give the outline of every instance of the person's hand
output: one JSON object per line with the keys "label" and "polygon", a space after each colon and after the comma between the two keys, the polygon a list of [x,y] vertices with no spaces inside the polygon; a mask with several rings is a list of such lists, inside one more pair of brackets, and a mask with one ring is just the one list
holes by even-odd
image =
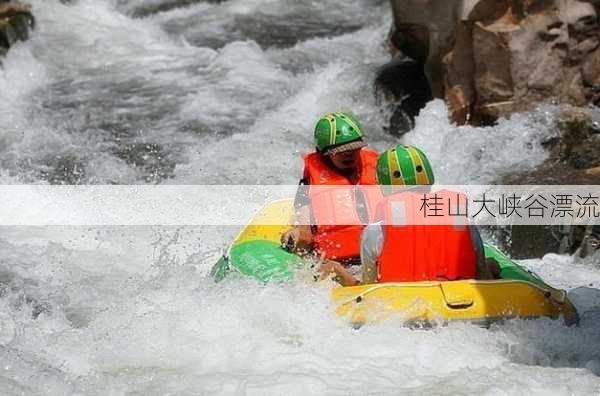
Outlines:
{"label": "person's hand", "polygon": [[300,237],[300,230],[295,227],[287,231],[282,234],[281,239],[281,244],[283,248],[290,252],[294,252],[298,244]]}
{"label": "person's hand", "polygon": [[294,227],[287,231],[283,233],[281,239],[281,243],[282,247],[290,252],[297,253],[309,252],[313,241],[313,236],[309,226],[300,225]]}
{"label": "person's hand", "polygon": [[324,259],[324,255],[322,253],[321,258],[321,263],[318,268],[318,271],[320,275],[320,281],[330,277],[331,275],[335,275],[335,280],[343,286],[355,286],[361,283],[346,269],[338,262]]}
{"label": "person's hand", "polygon": [[337,275],[339,263],[329,260],[325,260],[318,266],[318,271],[320,275],[320,280],[326,279],[327,278],[331,275]]}

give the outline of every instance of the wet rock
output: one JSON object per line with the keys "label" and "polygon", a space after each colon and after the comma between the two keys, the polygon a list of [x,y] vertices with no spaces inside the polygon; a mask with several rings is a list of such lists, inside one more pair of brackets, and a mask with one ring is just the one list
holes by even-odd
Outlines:
{"label": "wet rock", "polygon": [[[589,53],[589,56],[583,61],[582,73],[583,81],[586,86],[593,87],[600,86],[600,50],[596,49]],[[598,100],[595,96],[593,99],[594,104],[598,104]]]}
{"label": "wet rock", "polygon": [[35,20],[31,12],[31,6],[17,2],[0,2],[0,56],[5,54],[11,46],[18,41],[23,41],[28,39],[30,30],[34,28],[35,24]]}
{"label": "wet rock", "polygon": [[354,23],[351,21],[327,20],[327,18],[306,18],[294,20],[278,18],[277,16],[269,14],[258,13],[253,15],[242,15],[236,16],[234,21],[235,29],[242,40],[252,39],[263,48],[276,47],[282,48],[287,47],[291,47],[300,42],[315,38],[336,36],[357,31],[364,26],[360,23]]}
{"label": "wet rock", "polygon": [[600,177],[600,167],[594,167],[585,170],[585,174],[589,176]]}
{"label": "wet rock", "polygon": [[195,15],[175,19],[164,23],[163,28],[172,35],[183,35],[189,43],[198,46],[216,49],[221,48],[234,41],[245,41],[250,40],[255,42],[263,49],[275,47],[280,48],[288,48],[307,40],[322,37],[331,37],[358,31],[364,26],[360,21],[332,19],[325,17],[311,17],[290,19],[281,17],[280,15],[263,12],[259,12],[248,15],[236,15],[224,25],[224,34],[214,36],[203,31],[197,32],[191,27],[198,23]]}
{"label": "wet rock", "polygon": [[142,18],[146,17],[162,12],[166,12],[178,8],[188,7],[200,3],[220,3],[226,0],[172,0],[170,1],[163,1],[158,3],[144,4],[137,7],[131,12],[132,17],[137,18]]}
{"label": "wet rock", "polygon": [[151,183],[157,183],[164,179],[171,177],[175,167],[175,163],[167,158],[162,147],[158,144],[146,143],[133,143],[124,146],[117,150],[116,155],[127,162],[130,165],[137,168],[143,173],[145,181]]}
{"label": "wet rock", "polygon": [[388,130],[393,135],[398,136],[409,131],[414,125],[414,118],[424,106],[432,97],[422,64],[410,59],[397,57],[390,62],[379,69],[377,75],[375,82],[376,90],[383,95],[392,113]]}
{"label": "wet rock", "polygon": [[[554,130],[543,143],[550,152],[548,159],[535,169],[527,172],[516,171],[500,179],[497,184],[548,185],[556,184],[569,185],[600,185],[600,131],[598,123],[593,120],[598,116],[595,110],[569,109],[559,116]],[[575,223],[571,226],[560,227],[540,226],[512,226],[504,247],[516,258],[539,257],[551,252],[577,254],[583,257],[594,253],[598,246],[594,242],[600,234],[600,227]]]}
{"label": "wet rock", "polygon": [[52,157],[46,161],[47,166],[47,170],[42,171],[42,178],[53,184],[61,184],[70,185],[81,184],[85,182],[85,170],[84,163],[80,158],[73,154],[68,154],[60,156]]}
{"label": "wet rock", "polygon": [[582,225],[574,224],[561,226],[555,225],[522,225],[490,229],[490,233],[501,246],[503,251],[507,252],[512,258],[521,259],[540,258],[549,253],[574,255],[581,258],[592,256],[600,249],[600,227],[589,224]]}
{"label": "wet rock", "polygon": [[600,184],[600,173],[597,168],[600,167],[600,125],[594,120],[598,115],[596,110],[575,109],[571,108],[563,112],[557,119],[556,128],[542,144],[550,151],[549,158],[533,171],[512,173],[500,181],[505,184]]}
{"label": "wet rock", "polygon": [[549,253],[561,253],[561,243],[563,236],[556,227],[546,225],[542,226],[524,225],[514,226],[509,228],[510,238],[504,242],[504,250],[508,252],[510,256],[517,259],[540,258]]}
{"label": "wet rock", "polygon": [[597,19],[600,4],[574,0],[551,0],[539,1],[517,0],[451,0],[440,2],[421,0],[392,0],[394,15],[394,27],[390,40],[395,48],[423,63],[433,95],[447,101],[452,120],[458,123],[487,124],[514,112],[530,110],[541,102],[550,101],[580,106],[600,103],[600,26]]}

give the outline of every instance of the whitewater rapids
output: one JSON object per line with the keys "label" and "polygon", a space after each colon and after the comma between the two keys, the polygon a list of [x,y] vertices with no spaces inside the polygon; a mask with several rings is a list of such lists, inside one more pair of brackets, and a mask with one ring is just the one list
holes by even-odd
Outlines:
{"label": "whitewater rapids", "polygon": [[[333,315],[328,286],[300,279],[294,284],[261,286],[250,280],[230,279],[218,285],[207,278],[209,269],[239,229],[235,227],[0,227],[0,394],[290,394],[578,394],[600,394],[600,257],[582,260],[556,255],[524,262],[554,286],[568,289],[583,318],[580,327],[569,328],[549,319],[509,321],[486,329],[463,322],[429,330],[411,330],[391,321],[354,330]],[[31,0],[39,26],[30,40],[11,49],[0,71],[0,183],[167,184],[296,184],[300,171],[299,154],[310,150],[313,124],[323,111],[352,109],[362,122],[372,146],[381,150],[397,141],[383,130],[390,115],[373,90],[374,71],[388,59],[384,41],[391,19],[386,0],[232,0],[221,2],[198,2],[186,7],[154,12],[165,0],[76,0],[67,5],[55,0]],[[533,168],[548,156],[541,144],[555,116],[551,107],[502,121],[494,128],[455,127],[448,123],[443,102],[433,101],[420,114],[415,127],[402,141],[420,145],[432,159],[437,181],[447,184],[488,183],[510,170]]]}

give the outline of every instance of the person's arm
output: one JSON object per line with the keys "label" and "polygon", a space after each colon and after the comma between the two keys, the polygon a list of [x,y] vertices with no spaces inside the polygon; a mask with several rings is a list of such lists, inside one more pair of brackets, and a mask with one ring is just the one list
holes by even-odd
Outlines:
{"label": "person's arm", "polygon": [[312,244],[313,240],[313,236],[310,224],[310,211],[308,207],[303,207],[295,211],[295,223],[292,228],[282,234],[281,241],[282,246],[291,252],[296,252],[302,250],[308,250]]}
{"label": "person's arm", "polygon": [[313,235],[310,223],[310,202],[307,191],[309,182],[307,177],[300,180],[299,185],[294,201],[294,207],[295,211],[294,218],[294,224],[291,229],[283,233],[281,237],[281,243],[286,249],[292,252],[296,252],[300,250],[308,250],[312,243],[313,239]]}
{"label": "person's arm", "polygon": [[382,223],[376,223],[374,224],[369,224],[363,231],[361,239],[362,282],[357,279],[344,267],[340,263],[330,260],[325,260],[318,269],[321,274],[321,279],[325,278],[330,274],[335,273],[341,286],[355,286],[361,284],[367,284],[376,283],[378,279],[378,272],[377,261],[382,249],[384,237]]}
{"label": "person's arm", "polygon": [[343,286],[355,286],[360,284],[359,280],[358,280],[345,268],[338,262],[330,260],[326,260],[319,266],[320,278],[321,280],[327,278],[331,274],[335,274],[339,283]]}
{"label": "person's arm", "polygon": [[297,209],[309,206],[310,200],[308,194],[309,179],[306,175],[298,182],[299,186],[296,192],[294,203],[294,207]]}
{"label": "person's arm", "polygon": [[380,222],[367,225],[363,231],[361,239],[361,248],[362,278],[362,283],[365,284],[376,283],[378,280],[378,264],[377,262],[383,246],[384,237],[383,228]]}
{"label": "person's arm", "polygon": [[310,200],[308,195],[309,183],[309,179],[305,176],[299,181],[299,185],[294,202],[295,214],[295,224],[299,231],[300,241],[307,245],[312,243],[313,235],[311,225]]}

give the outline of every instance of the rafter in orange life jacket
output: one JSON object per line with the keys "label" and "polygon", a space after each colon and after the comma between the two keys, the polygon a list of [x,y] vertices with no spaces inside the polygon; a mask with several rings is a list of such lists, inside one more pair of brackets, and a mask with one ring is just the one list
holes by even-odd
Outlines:
{"label": "rafter in orange life jacket", "polygon": [[[449,215],[446,210],[440,217],[425,219],[421,208],[423,193],[403,192],[385,197],[380,202],[374,219],[383,223],[384,241],[378,260],[378,282],[407,282],[441,280],[475,279],[476,274],[477,254],[470,227],[464,218]],[[446,190],[435,191],[436,196],[444,202],[466,202],[466,198],[463,194]]]}
{"label": "rafter in orange life jacket", "polygon": [[352,180],[346,175],[338,170],[318,153],[312,153],[304,156],[304,176],[309,182],[308,196],[310,200],[310,205],[312,221],[316,224],[313,241],[315,250],[329,259],[342,261],[360,257],[360,241],[364,223],[368,222],[374,214],[376,206],[381,196],[378,189],[371,188],[361,192],[364,196],[362,201],[366,210],[366,218],[361,218],[358,207],[361,197],[357,194],[357,190],[347,186],[360,185],[376,185],[376,167],[378,156],[377,152],[364,148],[360,152],[360,157],[357,170],[355,174],[356,180]]}

